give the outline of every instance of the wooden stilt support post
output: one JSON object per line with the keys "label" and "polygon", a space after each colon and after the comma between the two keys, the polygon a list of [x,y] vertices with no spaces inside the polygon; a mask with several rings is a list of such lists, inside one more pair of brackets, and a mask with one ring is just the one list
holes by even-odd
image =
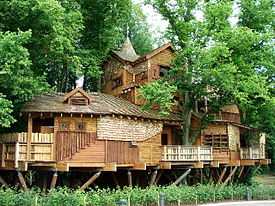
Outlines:
{"label": "wooden stilt support post", "polygon": [[50,189],[56,188],[55,187],[57,182],[58,174],[59,173],[55,172],[52,177],[51,184],[50,185]]}
{"label": "wooden stilt support post", "polygon": [[80,190],[84,190],[88,187],[101,175],[101,171],[98,171],[98,172],[94,174],[91,178],[80,187]]}
{"label": "wooden stilt support post", "polygon": [[227,170],[227,167],[225,167],[222,172],[218,180],[218,184],[220,184],[222,181],[224,177]]}
{"label": "wooden stilt support post", "polygon": [[244,166],[242,166],[240,171],[238,175],[238,179],[241,178],[242,175],[244,170]]}
{"label": "wooden stilt support post", "polygon": [[4,179],[0,176],[0,184],[2,184],[2,186],[6,186],[4,187],[8,186],[8,185]]}
{"label": "wooden stilt support post", "polygon": [[17,171],[17,175],[20,183],[24,191],[27,191],[28,190],[25,179],[24,178],[21,172],[19,171]]}
{"label": "wooden stilt support post", "polygon": [[223,185],[226,185],[235,173],[238,167],[236,165],[235,168],[231,171],[229,175],[223,183]]}
{"label": "wooden stilt support post", "polygon": [[185,171],[173,184],[174,185],[178,185],[181,181],[182,183],[182,179],[183,181],[191,171],[191,169],[189,169]]}
{"label": "wooden stilt support post", "polygon": [[130,170],[129,169],[127,173],[128,177],[128,184],[131,188],[132,186],[132,174]]}
{"label": "wooden stilt support post", "polygon": [[46,174],[44,174],[43,177],[43,187],[42,191],[45,192],[46,192],[47,188],[47,179],[48,175]]}
{"label": "wooden stilt support post", "polygon": [[158,170],[156,170],[152,173],[150,181],[149,186],[151,186],[156,183],[155,182],[158,172]]}
{"label": "wooden stilt support post", "polygon": [[112,176],[114,181],[116,185],[117,188],[119,185],[119,183],[117,177],[116,177],[114,172],[112,172]]}
{"label": "wooden stilt support post", "polygon": [[156,186],[157,185],[159,181],[161,176],[162,176],[163,171],[161,169],[157,176],[155,182]]}

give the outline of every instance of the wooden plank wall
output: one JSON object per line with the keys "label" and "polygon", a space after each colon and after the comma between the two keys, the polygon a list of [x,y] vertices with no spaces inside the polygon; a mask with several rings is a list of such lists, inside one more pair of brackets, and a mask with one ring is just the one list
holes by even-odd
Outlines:
{"label": "wooden plank wall", "polygon": [[162,152],[161,145],[161,134],[159,134],[155,136],[138,144],[139,150],[139,154],[140,160],[141,162],[152,163],[158,163],[161,159]]}
{"label": "wooden plank wall", "polygon": [[128,164],[133,163],[131,164],[138,162],[139,159],[138,148],[137,146],[131,146],[131,142],[117,141],[107,141],[107,150],[106,157],[107,155],[106,161],[109,162],[115,162],[119,164]]}

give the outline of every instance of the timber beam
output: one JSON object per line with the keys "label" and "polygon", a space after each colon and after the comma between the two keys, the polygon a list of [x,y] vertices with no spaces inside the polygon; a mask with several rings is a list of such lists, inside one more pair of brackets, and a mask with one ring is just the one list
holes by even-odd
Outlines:
{"label": "timber beam", "polygon": [[242,165],[240,171],[238,175],[238,179],[241,178],[242,175],[245,167],[243,166]]}
{"label": "timber beam", "polygon": [[57,172],[53,172],[55,173],[53,174],[50,186],[50,190],[51,189],[55,188],[57,182],[58,174]]}
{"label": "timber beam", "polygon": [[2,184],[2,186],[6,186],[4,187],[8,186],[8,185],[4,179],[3,180],[2,176],[0,176],[0,184]]}
{"label": "timber beam", "polygon": [[191,171],[191,168],[190,168],[187,170],[178,178],[177,179],[172,185],[177,185],[183,181],[188,175]]}
{"label": "timber beam", "polygon": [[129,169],[127,173],[128,179],[128,183],[129,187],[132,187],[132,173]]}
{"label": "timber beam", "polygon": [[235,173],[238,168],[238,166],[235,166],[233,170],[231,171],[229,175],[223,183],[223,185],[226,185]]}
{"label": "timber beam", "polygon": [[222,181],[224,177],[227,170],[227,166],[226,168],[225,166],[218,180],[218,184],[220,184]]}
{"label": "timber beam", "polygon": [[155,184],[156,179],[158,172],[158,170],[154,170],[154,171],[151,176],[150,183],[149,181],[149,186],[151,186]]}
{"label": "timber beam", "polygon": [[24,177],[20,171],[17,171],[17,175],[22,188],[23,188],[24,191],[27,191],[28,189],[26,182]]}
{"label": "timber beam", "polygon": [[154,184],[157,185],[159,181],[161,176],[162,176],[163,172],[163,170],[161,170],[159,171]]}
{"label": "timber beam", "polygon": [[91,177],[90,178],[90,179],[83,184],[80,188],[80,190],[84,190],[88,187],[101,175],[101,171],[99,171],[96,173]]}

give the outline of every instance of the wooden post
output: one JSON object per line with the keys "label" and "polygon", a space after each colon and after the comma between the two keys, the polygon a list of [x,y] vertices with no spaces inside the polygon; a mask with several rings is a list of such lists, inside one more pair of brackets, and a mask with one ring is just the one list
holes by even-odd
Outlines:
{"label": "wooden post", "polygon": [[114,172],[113,171],[112,176],[114,181],[117,187],[119,186],[119,183],[116,177]]}
{"label": "wooden post", "polygon": [[172,184],[174,185],[178,185],[182,180],[186,178],[189,173],[191,172],[191,168],[187,170]]}
{"label": "wooden post", "polygon": [[161,169],[157,176],[155,182],[156,186],[157,185],[161,176],[163,172]]}
{"label": "wooden post", "polygon": [[227,167],[225,167],[222,172],[218,180],[218,183],[219,185],[222,181],[227,170]]}
{"label": "wooden post", "polygon": [[14,158],[15,163],[14,161],[15,168],[18,168],[19,154],[20,154],[19,151],[20,147],[19,149],[19,143],[20,142],[16,141],[15,148],[15,160]]}
{"label": "wooden post", "polygon": [[231,178],[235,173],[238,167],[236,165],[235,167],[232,171],[224,182],[223,185],[226,185]]}
{"label": "wooden post", "polygon": [[150,181],[149,186],[151,186],[156,183],[155,182],[158,172],[158,171],[156,170],[152,173]]}
{"label": "wooden post", "polygon": [[4,179],[0,176],[0,184],[2,184],[2,186],[8,186],[8,185]]}
{"label": "wooden post", "polygon": [[94,174],[91,178],[80,187],[80,190],[84,190],[88,187],[101,175],[101,171],[98,171],[98,172]]}
{"label": "wooden post", "polygon": [[17,171],[17,176],[18,174],[19,181],[24,191],[27,191],[28,190],[25,179],[24,178],[21,172],[19,171]]}
{"label": "wooden post", "polygon": [[4,167],[5,167],[5,163],[6,153],[6,146],[3,142],[2,147],[2,155],[1,153],[2,159],[1,166]]}
{"label": "wooden post", "polygon": [[47,188],[47,179],[48,175],[46,174],[44,174],[43,177],[43,187],[42,191],[45,192],[46,192]]}
{"label": "wooden post", "polygon": [[238,176],[238,180],[240,178],[244,170],[244,166],[242,166]]}
{"label": "wooden post", "polygon": [[130,170],[129,169],[127,173],[128,177],[128,183],[131,188],[132,186],[132,174]]}
{"label": "wooden post", "polygon": [[27,160],[30,160],[30,151],[31,147],[32,131],[32,127],[33,123],[32,118],[30,113],[29,112],[28,119],[28,125],[27,138],[28,136],[27,141]]}
{"label": "wooden post", "polygon": [[51,184],[50,185],[50,189],[56,188],[55,187],[57,182],[58,174],[59,173],[55,172],[52,177]]}

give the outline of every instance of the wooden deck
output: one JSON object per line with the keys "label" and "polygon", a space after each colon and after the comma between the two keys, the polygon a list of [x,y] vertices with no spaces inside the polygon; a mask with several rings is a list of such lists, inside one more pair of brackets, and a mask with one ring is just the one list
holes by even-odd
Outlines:
{"label": "wooden deck", "polygon": [[240,151],[240,156],[241,160],[256,160],[265,159],[265,153],[264,146],[259,146],[261,147],[255,147],[241,148]]}

